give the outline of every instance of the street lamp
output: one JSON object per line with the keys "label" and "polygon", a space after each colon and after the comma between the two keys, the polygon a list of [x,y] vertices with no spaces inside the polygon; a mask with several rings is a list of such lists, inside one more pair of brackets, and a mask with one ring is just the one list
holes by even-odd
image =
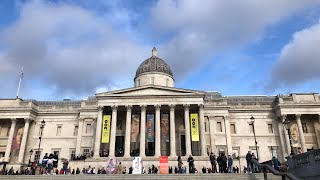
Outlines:
{"label": "street lamp", "polygon": [[30,157],[29,155],[29,161],[28,165],[30,168],[31,159],[32,153],[33,155],[33,151],[32,148],[29,152]]}
{"label": "street lamp", "polygon": [[40,126],[40,131],[39,142],[38,151],[38,155],[39,157],[37,159],[37,164],[39,164],[40,154],[40,148],[42,136],[43,129],[45,125],[45,121],[43,120],[42,119]]}
{"label": "street lamp", "polygon": [[257,144],[255,132],[255,128],[254,123],[255,123],[255,119],[252,115],[250,119],[252,123],[254,137],[255,143],[255,147],[257,155],[257,159],[259,162],[259,157],[257,148]]}
{"label": "street lamp", "polygon": [[288,133],[290,145],[291,151],[290,155],[293,155],[294,154],[292,145],[292,141],[290,129],[289,124],[290,124],[290,120],[289,120],[286,118],[282,123],[287,131]]}

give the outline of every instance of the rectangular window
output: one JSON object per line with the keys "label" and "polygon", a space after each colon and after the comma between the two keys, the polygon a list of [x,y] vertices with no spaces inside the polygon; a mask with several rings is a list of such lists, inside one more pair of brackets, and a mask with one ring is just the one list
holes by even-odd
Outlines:
{"label": "rectangular window", "polygon": [[57,126],[56,136],[61,136],[61,132],[62,126],[60,125]]}
{"label": "rectangular window", "polygon": [[76,155],[75,154],[76,150],[74,149],[70,149],[70,158],[71,160],[75,160]]}
{"label": "rectangular window", "polygon": [[272,124],[268,124],[268,132],[272,134],[273,133],[273,129]]}
{"label": "rectangular window", "polygon": [[8,127],[7,131],[6,136],[9,136],[11,128],[12,127]]}
{"label": "rectangular window", "polygon": [[249,129],[250,133],[253,133],[253,124],[251,124],[253,123],[249,124]]}
{"label": "rectangular window", "polygon": [[75,125],[74,130],[74,131],[73,135],[76,136],[78,135],[78,125]]}
{"label": "rectangular window", "polygon": [[222,132],[222,123],[221,122],[217,122],[217,127],[216,128],[217,132]]}
{"label": "rectangular window", "polygon": [[38,159],[40,162],[40,159],[41,151],[37,151],[39,150],[35,151],[34,162],[38,162]]}
{"label": "rectangular window", "polygon": [[232,134],[236,134],[236,131],[235,124],[230,124],[230,133]]}
{"label": "rectangular window", "polygon": [[53,150],[53,154],[56,154],[58,157],[60,153],[60,150]]}
{"label": "rectangular window", "polygon": [[235,159],[239,159],[239,149],[241,148],[232,148],[232,158]]}
{"label": "rectangular window", "polygon": [[205,132],[209,132],[207,130],[207,121],[204,122],[205,128]]}
{"label": "rectangular window", "polygon": [[89,148],[85,148],[84,150],[83,148],[83,155],[85,155],[87,157],[91,156],[90,155],[90,149]]}
{"label": "rectangular window", "polygon": [[92,133],[92,123],[91,125],[90,123],[86,125],[86,133],[89,134],[87,133]]}
{"label": "rectangular window", "polygon": [[272,146],[269,147],[269,151],[272,159],[272,157],[274,157],[278,158],[277,154],[279,153],[277,151],[278,147]]}
{"label": "rectangular window", "polygon": [[307,124],[306,123],[302,123],[302,127],[303,133],[308,133]]}

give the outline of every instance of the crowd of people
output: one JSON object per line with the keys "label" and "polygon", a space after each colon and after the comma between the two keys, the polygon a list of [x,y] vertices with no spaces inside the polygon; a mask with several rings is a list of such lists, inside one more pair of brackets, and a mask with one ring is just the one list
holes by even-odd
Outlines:
{"label": "crowd of people", "polygon": [[[119,162],[117,165],[114,170],[110,171],[107,166],[105,169],[104,167],[96,169],[97,168],[89,166],[81,169],[77,168],[70,168],[68,160],[63,159],[63,165],[61,169],[58,169],[58,164],[59,158],[57,154],[50,154],[46,153],[41,162],[41,166],[34,164],[22,171],[14,171],[12,166],[8,171],[5,167],[1,172],[2,175],[43,175],[74,174],[132,174],[133,168],[129,167],[128,169]],[[230,155],[226,156],[224,152],[222,152],[217,156],[210,152],[209,159],[211,167],[202,167],[201,172],[195,167],[194,158],[190,154],[187,160],[188,168],[183,163],[181,156],[178,156],[177,161],[177,166],[168,166],[168,174],[183,174],[188,172],[189,174],[196,173],[240,173],[239,166],[233,166],[233,160]],[[243,168],[243,173],[252,173],[259,172],[259,170],[254,164],[251,160],[256,158],[255,154],[249,151],[246,156],[247,166]],[[142,173],[154,174],[158,174],[160,168],[153,165],[146,170],[143,166],[142,169]],[[279,168],[281,165],[277,158],[273,157],[271,162],[275,169],[279,171]],[[76,158],[78,161],[78,157]]]}

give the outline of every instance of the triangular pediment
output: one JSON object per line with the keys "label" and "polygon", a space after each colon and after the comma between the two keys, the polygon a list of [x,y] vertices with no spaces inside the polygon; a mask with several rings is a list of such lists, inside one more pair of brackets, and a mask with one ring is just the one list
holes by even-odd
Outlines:
{"label": "triangular pediment", "polygon": [[96,94],[97,97],[110,96],[158,96],[168,96],[173,95],[171,96],[188,95],[203,95],[206,93],[202,91],[198,91],[183,89],[170,87],[154,86],[143,86],[141,87],[137,87],[124,89]]}

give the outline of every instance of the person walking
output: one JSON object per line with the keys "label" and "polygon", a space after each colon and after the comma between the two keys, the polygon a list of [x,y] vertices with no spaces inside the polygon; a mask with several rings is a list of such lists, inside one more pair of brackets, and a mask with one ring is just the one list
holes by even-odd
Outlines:
{"label": "person walking", "polygon": [[69,164],[68,160],[67,160],[63,162],[63,174],[66,175],[67,174],[68,164]]}
{"label": "person walking", "polygon": [[233,160],[231,156],[232,155],[228,155],[228,173],[232,173],[233,169],[232,168],[233,164]]}
{"label": "person walking", "polygon": [[182,164],[181,156],[178,156],[178,160],[177,158],[178,164],[178,173],[182,173],[182,168],[183,162]]}
{"label": "person walking", "polygon": [[187,161],[189,164],[189,173],[194,173],[194,160],[191,154],[190,153],[188,160]]}
{"label": "person walking", "polygon": [[[251,161],[251,163],[252,173],[256,173],[257,172],[257,168],[255,164]],[[251,158],[251,160],[255,159],[256,161],[257,159],[254,153],[252,153]]]}
{"label": "person walking", "polygon": [[247,168],[247,173],[251,173],[252,172],[251,161],[252,156],[250,151],[249,150],[247,154],[246,154]]}
{"label": "person walking", "polygon": [[277,158],[275,157],[273,157],[272,162],[272,163],[274,167],[274,170],[275,168],[278,172],[279,170],[279,164],[280,164]]}
{"label": "person walking", "polygon": [[211,152],[210,155],[210,161],[212,168],[212,173],[216,173],[217,172],[217,168],[216,167],[217,163],[215,155]]}
{"label": "person walking", "polygon": [[221,155],[222,167],[222,173],[227,173],[227,158],[224,152],[221,153],[222,157]]}

